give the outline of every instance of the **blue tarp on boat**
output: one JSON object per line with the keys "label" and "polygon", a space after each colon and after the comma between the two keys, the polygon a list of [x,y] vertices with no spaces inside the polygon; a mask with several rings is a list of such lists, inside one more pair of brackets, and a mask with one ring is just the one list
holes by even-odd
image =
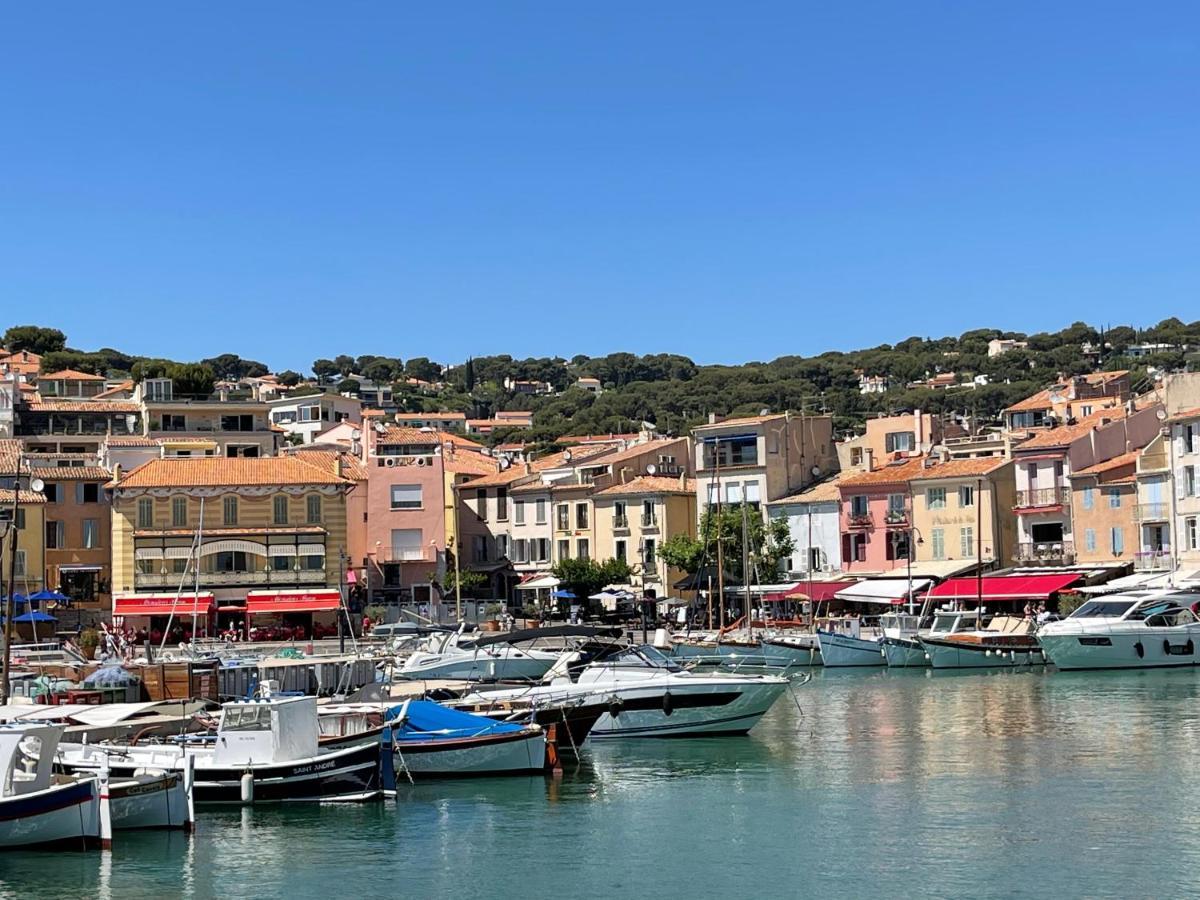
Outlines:
{"label": "blue tarp on boat", "polygon": [[[407,703],[407,713],[402,724],[393,730],[393,739],[397,741],[424,741],[494,735],[518,732],[527,726],[522,724],[496,721],[486,717],[447,708],[430,701],[413,700]],[[388,709],[385,715],[385,721],[391,721],[398,717],[404,708],[403,704]]]}

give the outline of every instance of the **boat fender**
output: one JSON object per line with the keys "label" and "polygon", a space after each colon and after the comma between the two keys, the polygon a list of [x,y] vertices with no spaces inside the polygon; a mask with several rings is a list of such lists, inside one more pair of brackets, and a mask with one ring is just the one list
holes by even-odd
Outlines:
{"label": "boat fender", "polygon": [[620,698],[614,697],[610,702],[608,706],[608,712],[614,719],[618,717],[623,707],[623,704]]}
{"label": "boat fender", "polygon": [[1135,643],[1134,648],[1138,657],[1143,659],[1144,655],[1144,648],[1142,643],[1139,641]]}
{"label": "boat fender", "polygon": [[254,799],[254,781],[252,771],[246,770],[241,777],[240,782],[240,796],[242,804],[252,804]]}
{"label": "boat fender", "polygon": [[665,716],[671,716],[673,712],[673,701],[671,693],[668,691],[663,694],[662,708]]}

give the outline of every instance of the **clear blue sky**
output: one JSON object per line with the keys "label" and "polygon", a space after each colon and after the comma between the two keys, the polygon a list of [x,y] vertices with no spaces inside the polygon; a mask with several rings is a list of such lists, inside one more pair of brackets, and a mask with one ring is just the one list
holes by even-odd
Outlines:
{"label": "clear blue sky", "polygon": [[1200,317],[1200,6],[1193,2],[927,3],[518,2],[449,4],[264,2],[184,4],[154,3],[10,4],[0,18],[0,321],[58,325],[82,349],[105,345],[188,360],[231,351],[283,368],[343,352],[458,360],[470,354],[557,355],[671,351],[721,363],[863,346],[990,325],[1028,331],[1059,328],[1078,318],[1111,324]]}

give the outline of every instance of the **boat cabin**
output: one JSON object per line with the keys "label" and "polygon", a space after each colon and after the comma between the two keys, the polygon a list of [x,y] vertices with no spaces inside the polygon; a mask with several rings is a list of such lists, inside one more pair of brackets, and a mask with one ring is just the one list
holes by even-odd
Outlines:
{"label": "boat cabin", "polygon": [[879,625],[885,637],[896,638],[906,637],[914,634],[919,630],[920,616],[897,612],[884,614],[879,617]]}
{"label": "boat cabin", "polygon": [[977,629],[979,621],[978,610],[936,610],[933,615],[933,622],[929,632],[931,636],[945,635]]}
{"label": "boat cabin", "polygon": [[289,697],[252,700],[224,704],[213,752],[213,763],[219,765],[270,764],[318,756],[318,738],[317,704],[315,697]]}
{"label": "boat cabin", "polygon": [[3,779],[0,783],[0,797],[12,797],[44,790],[51,787],[53,760],[63,730],[62,726],[53,725],[20,723],[0,726],[0,769]]}

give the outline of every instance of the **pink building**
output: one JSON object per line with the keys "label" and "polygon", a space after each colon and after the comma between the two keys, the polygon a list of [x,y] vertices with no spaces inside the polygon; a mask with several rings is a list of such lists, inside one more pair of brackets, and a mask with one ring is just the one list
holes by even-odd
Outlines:
{"label": "pink building", "polygon": [[912,526],[909,481],[924,472],[923,458],[912,458],[870,469],[842,480],[838,484],[841,501],[840,522],[843,568],[847,572],[863,574],[888,572],[905,566],[908,560]]}

